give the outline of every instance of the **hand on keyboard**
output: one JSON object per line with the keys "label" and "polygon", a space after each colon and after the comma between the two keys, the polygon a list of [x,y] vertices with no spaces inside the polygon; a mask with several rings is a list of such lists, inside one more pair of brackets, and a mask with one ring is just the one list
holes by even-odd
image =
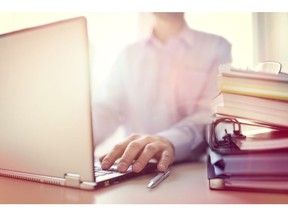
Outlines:
{"label": "hand on keyboard", "polygon": [[119,163],[116,169],[120,172],[126,172],[131,164],[132,166],[132,170],[137,173],[142,171],[151,159],[154,158],[158,161],[157,169],[161,172],[163,172],[167,169],[169,165],[173,163],[174,159],[174,149],[172,145],[168,140],[163,137],[155,135],[149,135],[133,134],[122,142],[116,145],[112,151],[106,155],[102,156],[100,159],[102,168],[106,170],[110,168],[118,158],[119,159]]}

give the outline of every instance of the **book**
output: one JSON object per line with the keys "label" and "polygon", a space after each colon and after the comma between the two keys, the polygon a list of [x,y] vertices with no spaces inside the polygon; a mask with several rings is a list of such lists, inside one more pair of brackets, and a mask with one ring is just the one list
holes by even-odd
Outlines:
{"label": "book", "polygon": [[257,112],[253,110],[249,110],[241,108],[235,107],[233,107],[217,106],[215,111],[217,115],[218,114],[229,116],[237,118],[251,119],[253,121],[260,124],[268,124],[281,127],[288,127],[288,118],[287,114],[285,115],[278,114],[274,110],[274,113],[270,111],[268,112],[264,110],[259,111]]}
{"label": "book", "polygon": [[288,74],[283,72],[278,73],[280,74],[275,74],[267,72],[261,72],[253,70],[237,68],[230,66],[232,65],[226,64],[224,64],[219,66],[219,73],[224,76],[235,77],[245,78],[249,79],[262,80],[274,81],[279,82],[284,82],[284,83],[288,82]]}
{"label": "book", "polygon": [[219,91],[223,92],[260,97],[265,98],[283,100],[288,101],[288,74],[285,73],[273,74],[261,72],[245,70],[236,69],[231,67],[223,67],[221,70],[219,67],[218,82]]}
{"label": "book", "polygon": [[238,94],[247,95],[266,98],[282,100],[288,101],[288,82],[286,83],[281,83],[259,80],[248,79],[238,78],[232,77],[218,76],[218,82],[220,92],[224,92]]}
{"label": "book", "polygon": [[242,150],[265,150],[284,149],[288,149],[288,131],[280,130],[271,130],[271,131],[263,133],[259,133],[251,134],[248,136],[246,136],[246,139],[236,139],[236,145]]}
{"label": "book", "polygon": [[279,100],[275,100],[250,96],[244,95],[234,94],[222,92],[213,100],[212,106],[214,109],[218,106],[233,107],[249,110],[257,112],[259,111],[263,111],[266,113],[276,114],[286,116],[284,115],[288,115],[288,102]]}

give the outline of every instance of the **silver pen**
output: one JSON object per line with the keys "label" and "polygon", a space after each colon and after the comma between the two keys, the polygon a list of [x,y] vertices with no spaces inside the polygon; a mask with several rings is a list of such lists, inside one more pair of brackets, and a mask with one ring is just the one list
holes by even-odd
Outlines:
{"label": "silver pen", "polygon": [[165,172],[161,173],[160,173],[152,179],[150,181],[147,186],[147,187],[152,189],[153,188],[160,184],[162,181],[168,177],[171,171],[171,170],[169,167]]}

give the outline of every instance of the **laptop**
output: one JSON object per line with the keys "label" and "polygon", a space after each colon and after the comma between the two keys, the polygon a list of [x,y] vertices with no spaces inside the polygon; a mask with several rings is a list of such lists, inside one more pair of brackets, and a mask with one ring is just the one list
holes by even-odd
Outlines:
{"label": "laptop", "polygon": [[114,165],[110,170],[105,171],[95,167],[94,149],[92,131],[91,100],[87,22],[84,16],[74,18],[16,31],[0,35],[0,175],[19,179],[89,190],[117,183],[122,180],[151,172],[156,169],[156,163],[151,163],[141,173],[135,174],[130,167],[127,173],[117,173]]}

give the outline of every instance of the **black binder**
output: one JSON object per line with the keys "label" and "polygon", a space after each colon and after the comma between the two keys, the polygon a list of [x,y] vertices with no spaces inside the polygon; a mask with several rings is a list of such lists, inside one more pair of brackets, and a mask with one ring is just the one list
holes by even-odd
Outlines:
{"label": "black binder", "polygon": [[[209,147],[207,163],[207,171],[210,189],[215,190],[228,190],[269,191],[287,193],[288,189],[288,142],[287,144],[287,148],[247,150],[242,150],[235,144],[237,140],[246,139],[245,131],[242,130],[243,126],[256,126],[260,128],[268,128],[263,125],[257,125],[239,121],[240,120],[227,117],[222,118],[214,118],[211,124],[208,125],[206,137]],[[281,131],[288,136],[288,128],[271,128],[271,130]],[[222,135],[218,136],[220,132]]]}

